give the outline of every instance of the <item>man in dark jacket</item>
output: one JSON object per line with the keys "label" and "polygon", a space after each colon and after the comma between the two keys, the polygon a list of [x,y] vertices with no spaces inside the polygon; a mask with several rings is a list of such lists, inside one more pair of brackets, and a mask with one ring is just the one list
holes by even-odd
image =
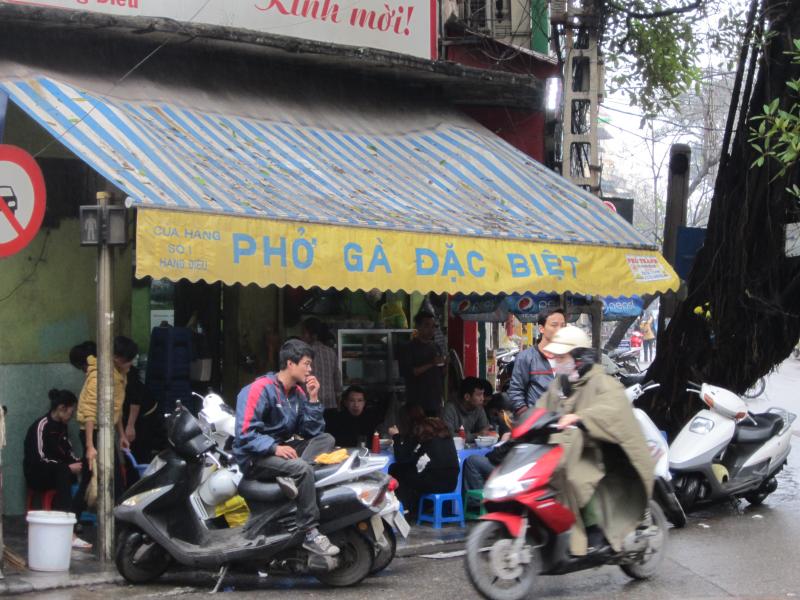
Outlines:
{"label": "man in dark jacket", "polygon": [[404,348],[401,354],[401,372],[405,379],[407,404],[420,405],[428,416],[439,416],[442,409],[442,400],[444,392],[444,368],[446,361],[434,340],[436,329],[436,321],[434,315],[428,311],[420,310],[414,318],[417,334]]}
{"label": "man in dark jacket", "polygon": [[[314,472],[310,463],[318,455],[332,450],[335,443],[332,435],[324,433],[323,405],[319,401],[319,382],[312,374],[313,350],[304,341],[293,339],[284,343],[279,352],[280,371],[262,376],[241,390],[237,398],[236,429],[233,452],[246,478],[261,480],[276,480],[288,496],[296,498],[297,504],[296,520],[298,529],[306,535],[302,546],[310,552],[330,556],[338,555],[339,549],[318,531],[319,513],[316,498]],[[305,383],[307,394],[302,387]]]}
{"label": "man in dark jacket", "polygon": [[375,431],[377,431],[382,420],[382,414],[366,404],[365,390],[359,386],[351,385],[342,394],[340,409],[329,409],[325,411],[326,431],[334,437],[337,445],[343,447],[357,447],[361,442],[365,445],[369,444]]}
{"label": "man in dark jacket", "polygon": [[541,339],[539,343],[519,353],[515,361],[512,377],[508,392],[512,412],[516,415],[520,414],[535,404],[538,399],[547,389],[554,378],[552,361],[553,357],[543,350],[551,341],[556,332],[566,325],[565,312],[560,307],[540,313],[537,323]]}
{"label": "man in dark jacket", "polygon": [[[79,494],[74,500],[71,495],[71,487],[83,470],[81,460],[75,456],[68,435],[68,424],[74,413],[78,398],[71,392],[67,390],[51,389],[49,393],[50,411],[35,421],[28,429],[24,443],[23,471],[28,487],[33,490],[43,492],[54,489],[55,493],[52,503],[52,510],[76,513],[78,517],[83,508],[83,498]],[[73,536],[73,547],[83,549],[91,549],[91,544]]]}

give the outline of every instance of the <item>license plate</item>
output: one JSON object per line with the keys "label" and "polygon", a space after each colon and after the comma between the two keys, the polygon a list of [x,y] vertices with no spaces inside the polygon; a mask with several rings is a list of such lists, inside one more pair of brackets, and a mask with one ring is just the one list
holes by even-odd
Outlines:
{"label": "license plate", "polygon": [[378,540],[383,537],[384,533],[384,525],[382,517],[378,515],[373,515],[370,520],[370,523],[375,539]]}
{"label": "license plate", "polygon": [[410,531],[410,527],[403,514],[398,511],[393,514],[393,523],[395,527],[404,538],[407,538]]}

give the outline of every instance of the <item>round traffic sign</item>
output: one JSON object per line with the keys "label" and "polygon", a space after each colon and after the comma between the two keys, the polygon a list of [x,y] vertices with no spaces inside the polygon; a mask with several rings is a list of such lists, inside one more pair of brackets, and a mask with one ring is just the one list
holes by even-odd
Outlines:
{"label": "round traffic sign", "polygon": [[26,247],[33,239],[39,230],[45,213],[46,197],[44,177],[36,161],[30,154],[15,146],[0,144],[0,258],[11,256]]}

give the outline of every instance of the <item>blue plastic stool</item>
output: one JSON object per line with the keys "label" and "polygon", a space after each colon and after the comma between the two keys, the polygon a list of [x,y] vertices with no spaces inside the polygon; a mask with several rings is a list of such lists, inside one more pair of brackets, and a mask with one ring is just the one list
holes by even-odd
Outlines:
{"label": "blue plastic stool", "polygon": [[123,450],[128,459],[133,467],[137,470],[140,477],[142,476],[149,466],[149,464],[139,464],[134,457],[130,450]]}
{"label": "blue plastic stool", "polygon": [[[459,523],[461,527],[465,527],[464,510],[462,496],[461,467],[463,460],[459,459],[459,471],[456,488],[453,492],[436,494],[432,493],[422,495],[419,502],[418,511],[417,526],[425,522],[432,523],[433,529],[440,529],[444,523]],[[427,500],[432,504],[432,513],[427,515],[424,511],[424,506]],[[448,502],[450,505],[452,516],[444,516],[444,510]]]}

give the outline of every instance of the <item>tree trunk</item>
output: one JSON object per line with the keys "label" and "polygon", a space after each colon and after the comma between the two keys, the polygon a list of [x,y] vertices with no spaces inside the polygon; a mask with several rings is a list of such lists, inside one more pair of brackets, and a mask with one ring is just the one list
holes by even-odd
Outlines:
{"label": "tree trunk", "polygon": [[[698,255],[688,282],[688,297],[677,308],[674,318],[659,337],[656,357],[647,374],[662,384],[651,408],[660,424],[675,432],[697,408],[685,391],[688,381],[712,383],[742,393],[789,355],[800,333],[800,271],[796,260],[785,258],[784,225],[796,200],[784,191],[797,181],[797,172],[791,172],[784,178],[774,179],[779,167],[769,161],[762,168],[750,167],[758,155],[748,142],[751,117],[761,113],[764,105],[778,96],[781,108],[788,110],[798,99],[785,82],[800,76],[800,65],[794,65],[785,51],[793,49],[793,39],[800,36],[800,2],[766,2],[766,15],[773,33],[761,51],[756,79],[749,100],[747,83],[742,99],[732,98],[731,106],[741,104],[739,114],[748,116],[736,129],[729,156],[722,158],[710,212],[705,245]],[[742,72],[748,69],[743,56]]]}

